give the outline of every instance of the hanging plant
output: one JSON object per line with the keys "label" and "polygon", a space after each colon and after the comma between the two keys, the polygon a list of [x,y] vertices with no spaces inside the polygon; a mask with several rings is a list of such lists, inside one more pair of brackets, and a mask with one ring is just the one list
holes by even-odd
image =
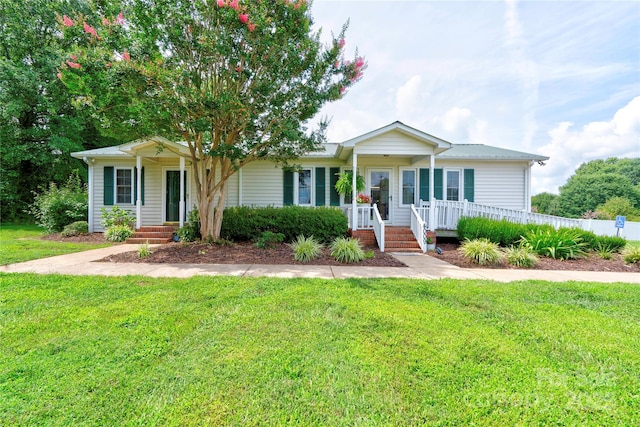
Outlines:
{"label": "hanging plant", "polygon": [[[347,172],[339,173],[339,177],[335,185],[335,188],[338,194],[343,195],[343,196],[352,192],[352,172]],[[365,187],[365,182],[364,177],[358,174],[356,177],[356,192],[359,193],[363,191]]]}

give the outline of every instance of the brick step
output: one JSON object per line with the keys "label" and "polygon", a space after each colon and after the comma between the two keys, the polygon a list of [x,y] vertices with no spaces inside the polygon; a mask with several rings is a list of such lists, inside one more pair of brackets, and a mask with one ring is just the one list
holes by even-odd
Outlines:
{"label": "brick step", "polygon": [[152,244],[163,244],[172,242],[174,240],[171,238],[130,238],[126,240],[126,243],[131,244],[143,244],[147,243]]}
{"label": "brick step", "polygon": [[404,247],[413,248],[419,248],[419,243],[414,240],[410,241],[385,241],[385,249],[388,248],[406,248]]}
{"label": "brick step", "polygon": [[176,227],[172,226],[142,226],[137,230],[135,231],[142,232],[158,232],[173,233],[176,229]]}
{"label": "brick step", "polygon": [[402,241],[415,240],[415,239],[412,233],[408,234],[387,234],[385,231],[385,241]]}
{"label": "brick step", "polygon": [[162,232],[140,231],[136,231],[134,234],[133,238],[172,238],[173,234],[173,232]]}
{"label": "brick step", "polygon": [[422,253],[422,250],[419,248],[391,248],[385,247],[385,252],[393,252],[412,253]]}

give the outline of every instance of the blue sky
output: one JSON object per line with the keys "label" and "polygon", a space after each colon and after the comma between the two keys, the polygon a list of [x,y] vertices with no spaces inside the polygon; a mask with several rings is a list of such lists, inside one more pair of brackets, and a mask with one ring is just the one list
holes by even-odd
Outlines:
{"label": "blue sky", "polygon": [[348,91],[344,98],[325,107],[320,114],[332,118],[328,133],[329,142],[338,142],[354,137],[397,120],[454,143],[480,143],[551,156],[545,167],[533,166],[533,195],[545,191],[556,193],[580,164],[589,160],[611,157],[640,157],[640,1],[430,1],[345,1],[315,0],[311,8],[316,27],[322,27],[325,41],[349,19],[350,25],[345,38],[348,60],[357,48],[369,63],[363,79]]}

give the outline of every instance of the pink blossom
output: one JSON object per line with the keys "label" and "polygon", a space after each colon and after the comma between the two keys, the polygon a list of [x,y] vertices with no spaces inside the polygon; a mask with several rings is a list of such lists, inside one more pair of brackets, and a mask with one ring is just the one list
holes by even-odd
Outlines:
{"label": "pink blossom", "polygon": [[242,71],[242,67],[240,66],[239,65],[236,69],[236,72],[240,72]]}
{"label": "pink blossom", "polygon": [[67,27],[70,27],[74,25],[74,22],[66,15],[64,15],[63,18],[63,25]]}
{"label": "pink blossom", "polygon": [[102,18],[102,24],[106,26],[109,26],[110,25],[110,21],[106,18]]}
{"label": "pink blossom", "polygon": [[120,12],[117,16],[115,20],[115,23],[119,25],[125,24],[124,23],[124,19],[123,12]]}
{"label": "pink blossom", "polygon": [[231,0],[229,3],[229,7],[230,7],[235,10],[238,10],[239,8],[239,1],[237,0]]}
{"label": "pink blossom", "polygon": [[334,64],[334,68],[339,68],[340,66],[340,61],[336,61]]}
{"label": "pink blossom", "polygon": [[253,32],[255,29],[255,24],[249,22],[247,25],[250,32]]}
{"label": "pink blossom", "polygon": [[241,23],[246,24],[248,21],[248,14],[239,14],[238,17]]}
{"label": "pink blossom", "polygon": [[57,74],[57,78],[61,80],[62,80],[62,75],[59,71]]}
{"label": "pink blossom", "polygon": [[218,0],[217,2],[217,6],[220,7],[224,7],[226,5],[226,1],[224,0]]}
{"label": "pink blossom", "polygon": [[85,22],[83,24],[85,32],[92,35],[92,36],[97,37],[97,33],[95,29],[96,28],[94,28]]}
{"label": "pink blossom", "polygon": [[361,57],[357,57],[359,58],[356,58],[355,64],[354,64],[356,68],[361,68],[364,64],[364,59]]}
{"label": "pink blossom", "polygon": [[71,58],[72,60],[76,61],[77,59],[77,55],[73,54],[72,53]]}
{"label": "pink blossom", "polygon": [[340,94],[343,94],[346,90],[346,89],[343,85],[340,89]]}
{"label": "pink blossom", "polygon": [[74,62],[70,61],[66,61],[67,65],[71,68],[77,69],[81,68],[81,64]]}
{"label": "pink blossom", "polygon": [[123,60],[128,61],[130,61],[130,54],[126,51],[125,50],[122,54],[122,56]]}
{"label": "pink blossom", "polygon": [[344,47],[345,43],[345,42],[344,38],[342,38],[338,41],[338,45],[340,48]]}

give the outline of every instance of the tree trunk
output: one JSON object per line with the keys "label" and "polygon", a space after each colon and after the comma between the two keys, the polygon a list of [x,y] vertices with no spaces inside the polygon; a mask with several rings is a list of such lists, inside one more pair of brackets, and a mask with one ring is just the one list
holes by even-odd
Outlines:
{"label": "tree trunk", "polygon": [[223,216],[225,206],[226,192],[226,181],[222,183],[222,184],[218,193],[218,199],[213,217],[213,222],[211,230],[212,232],[212,237],[216,240],[220,239],[220,235]]}

